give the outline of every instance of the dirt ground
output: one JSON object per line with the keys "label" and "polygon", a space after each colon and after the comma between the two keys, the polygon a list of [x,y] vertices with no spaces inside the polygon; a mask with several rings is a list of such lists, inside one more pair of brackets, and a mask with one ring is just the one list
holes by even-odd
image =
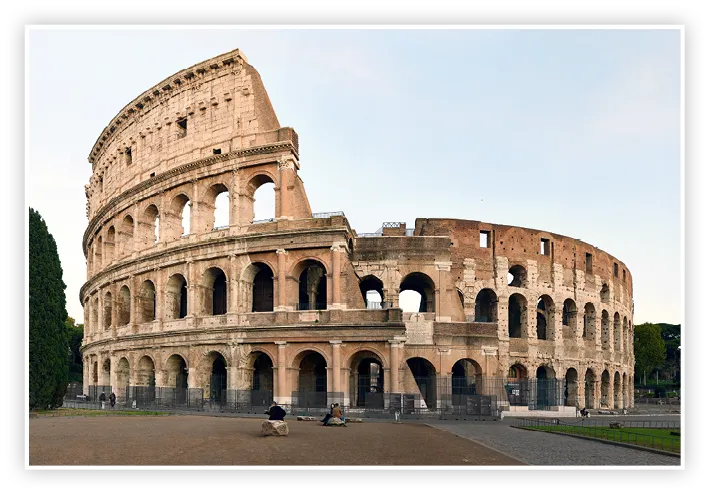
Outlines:
{"label": "dirt ground", "polygon": [[290,432],[288,437],[260,437],[262,418],[217,417],[182,415],[160,416],[106,416],[67,416],[31,418],[29,422],[29,465],[313,465],[521,465],[518,461],[474,442],[422,424],[399,424],[380,422],[351,424],[347,427],[322,427],[319,422],[287,421]]}

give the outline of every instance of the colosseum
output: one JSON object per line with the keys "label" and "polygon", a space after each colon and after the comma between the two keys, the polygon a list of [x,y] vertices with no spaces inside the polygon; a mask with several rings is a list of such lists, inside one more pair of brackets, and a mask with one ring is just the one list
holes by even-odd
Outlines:
{"label": "colosseum", "polygon": [[[260,408],[272,399],[292,407],[324,407],[333,402],[344,404],[352,413],[363,410],[525,414],[633,406],[633,310],[631,273],[621,261],[585,242],[546,231],[460,219],[417,218],[412,229],[402,222],[387,222],[375,233],[356,233],[342,212],[313,213],[301,178],[298,136],[293,128],[280,126],[260,76],[238,49],[177,72],[138,96],[117,114],[98,137],[89,156],[93,172],[86,188],[88,225],[82,241],[87,263],[87,281],[80,290],[86,328],[82,348],[85,394],[112,389],[121,400],[152,400],[164,403],[210,403],[237,409]],[[254,221],[255,191],[268,183],[275,193],[275,217]],[[417,305],[405,311],[399,306],[407,291]]]}

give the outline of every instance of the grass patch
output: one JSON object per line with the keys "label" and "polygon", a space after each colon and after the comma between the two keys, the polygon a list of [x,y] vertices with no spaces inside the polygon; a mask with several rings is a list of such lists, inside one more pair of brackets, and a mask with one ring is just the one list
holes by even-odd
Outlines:
{"label": "grass patch", "polygon": [[566,425],[542,425],[538,426],[529,426],[523,427],[528,429],[555,432],[559,432],[578,436],[589,437],[627,444],[631,444],[659,450],[675,452],[679,453],[681,450],[681,443],[680,436],[674,436],[669,433],[673,431],[678,431],[678,429],[632,428],[613,429],[608,427],[593,427]]}
{"label": "grass patch", "polygon": [[59,408],[61,409],[47,410],[36,410],[30,411],[40,416],[52,417],[75,416],[157,416],[162,416],[173,415],[173,413],[169,412],[146,411],[136,410],[112,410],[114,411],[104,410],[81,409]]}

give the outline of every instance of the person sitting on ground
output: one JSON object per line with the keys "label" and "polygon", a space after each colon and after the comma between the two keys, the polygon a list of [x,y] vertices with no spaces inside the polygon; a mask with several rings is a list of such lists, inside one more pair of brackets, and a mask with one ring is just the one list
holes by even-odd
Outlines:
{"label": "person sitting on ground", "polygon": [[323,426],[326,426],[329,421],[333,416],[333,414],[332,413],[335,406],[335,404],[334,403],[330,405],[330,410],[321,421]]}
{"label": "person sitting on ground", "polygon": [[343,414],[338,402],[336,403],[335,404],[333,408],[332,413],[333,418],[336,418],[342,421],[344,426]]}
{"label": "person sitting on ground", "polygon": [[270,408],[266,413],[269,415],[268,420],[282,421],[286,415],[286,411],[275,402],[277,401],[273,401]]}

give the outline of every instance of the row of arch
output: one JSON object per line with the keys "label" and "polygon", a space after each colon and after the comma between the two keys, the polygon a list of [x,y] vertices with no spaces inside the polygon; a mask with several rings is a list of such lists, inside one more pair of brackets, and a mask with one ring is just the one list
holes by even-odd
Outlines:
{"label": "row of arch", "polygon": [[[102,233],[97,234],[87,245],[87,260],[89,273],[100,268],[137,250],[145,249],[159,242],[176,240],[194,233],[202,233],[227,227],[235,222],[231,212],[232,206],[228,187],[222,181],[207,186],[194,202],[190,196],[194,196],[194,192],[183,186],[178,188],[169,198],[162,202],[155,200],[133,213],[126,213],[117,219]],[[275,217],[275,191],[261,186],[270,183],[275,186],[275,179],[269,174],[261,171],[247,182],[246,190],[242,192],[249,200],[245,202],[252,211],[245,213],[253,221],[255,203],[260,204],[259,212]],[[194,209],[198,204],[198,212]]]}
{"label": "row of arch", "polygon": [[[156,288],[155,282],[150,279],[143,280],[135,294],[131,294],[131,288],[126,284],[122,284],[115,295],[109,290],[102,294],[102,314],[99,314],[99,295],[86,301],[89,317],[84,319],[89,321],[88,333],[93,333],[99,326],[99,316],[104,330],[133,323],[144,323],[156,320],[159,306],[163,307],[163,320],[173,320],[182,319],[190,315],[224,315],[229,309],[228,280],[224,271],[218,267],[210,267],[203,272],[198,283],[189,284],[184,274],[175,272],[168,279],[164,290],[160,293]],[[311,259],[306,259],[295,265],[293,275],[298,281],[298,296],[297,309],[302,310],[325,310],[327,305],[327,275],[324,263]],[[245,268],[240,279],[250,285],[249,300],[246,310],[252,312],[269,312],[274,310],[274,272],[267,262],[254,262]],[[195,307],[189,307],[192,299]],[[190,291],[195,293],[190,297]]]}
{"label": "row of arch", "polygon": [[[185,357],[179,353],[171,354],[161,366],[163,377],[158,383],[154,359],[147,355],[141,356],[132,372],[129,360],[125,357],[120,358],[111,381],[111,359],[103,359],[100,370],[98,361],[93,362],[90,379],[94,385],[105,385],[113,381],[120,397],[127,386],[168,387],[186,389],[192,386],[202,387],[211,399],[223,399],[230,382],[234,386],[234,378],[228,379],[229,368],[226,357],[218,351],[209,351],[193,369]],[[577,368],[569,367],[564,375],[563,405],[568,406],[595,408],[621,408],[630,406],[630,385],[632,379],[626,372],[602,370],[598,387],[598,378],[595,369],[587,368],[581,381]],[[354,353],[345,364],[350,372],[349,401],[352,406],[383,406],[385,359],[375,351],[361,350]],[[297,382],[294,390],[300,396],[325,402],[328,389],[327,358],[317,350],[303,350],[294,357],[289,367],[297,370]],[[453,405],[460,404],[462,396],[489,392],[484,381],[481,367],[474,359],[462,358],[455,362],[450,369],[449,389],[445,390],[450,396]],[[274,397],[274,357],[264,350],[256,350],[249,354],[245,364],[235,370],[247,376],[247,382],[240,384],[246,389],[268,393],[270,397]],[[424,357],[411,357],[404,362],[410,371],[426,407],[432,408],[439,407],[440,391],[436,367]],[[509,367],[505,381],[510,389],[530,379],[527,368],[519,362]],[[539,383],[558,379],[552,367],[540,364],[536,369],[533,377]],[[198,376],[189,380],[189,372],[198,372]],[[509,393],[510,404],[515,405],[514,395]]]}

